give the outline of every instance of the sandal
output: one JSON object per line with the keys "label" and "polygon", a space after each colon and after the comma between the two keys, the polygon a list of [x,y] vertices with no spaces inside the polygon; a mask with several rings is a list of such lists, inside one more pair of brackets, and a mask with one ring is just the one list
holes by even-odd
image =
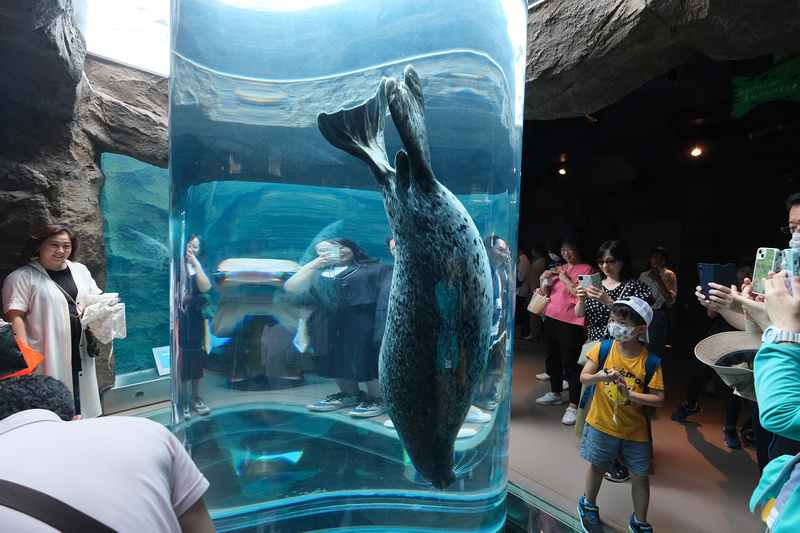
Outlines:
{"label": "sandal", "polygon": [[615,461],[604,474],[604,478],[609,481],[616,483],[626,482],[630,477],[630,475],[627,467],[626,467],[617,461]]}

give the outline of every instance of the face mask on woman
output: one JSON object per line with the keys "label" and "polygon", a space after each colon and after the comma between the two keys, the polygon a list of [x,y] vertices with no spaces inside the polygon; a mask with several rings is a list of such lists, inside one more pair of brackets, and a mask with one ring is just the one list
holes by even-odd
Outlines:
{"label": "face mask on woman", "polygon": [[608,323],[608,329],[609,335],[616,341],[621,342],[625,342],[630,340],[635,337],[634,333],[633,333],[637,326],[622,326],[618,324],[614,323]]}
{"label": "face mask on woman", "polygon": [[550,259],[555,262],[561,260],[561,256],[553,253],[550,253],[548,254]]}

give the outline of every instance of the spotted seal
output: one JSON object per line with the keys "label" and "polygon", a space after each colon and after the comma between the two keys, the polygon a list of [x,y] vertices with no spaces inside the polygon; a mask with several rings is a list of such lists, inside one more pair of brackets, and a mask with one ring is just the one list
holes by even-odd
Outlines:
{"label": "spotted seal", "polygon": [[[383,79],[374,96],[359,106],[330,114],[319,113],[317,123],[322,135],[333,145],[364,161],[369,167],[379,186],[396,245],[396,254],[386,329],[380,353],[379,377],[382,394],[390,417],[415,468],[437,488],[443,489],[454,483],[454,442],[486,370],[492,315],[492,282],[487,254],[476,226],[460,201],[436,179],[431,168],[421,82],[416,72],[410,65],[405,68],[403,80]],[[396,154],[393,169],[385,151],[384,132],[387,106],[405,148]]]}

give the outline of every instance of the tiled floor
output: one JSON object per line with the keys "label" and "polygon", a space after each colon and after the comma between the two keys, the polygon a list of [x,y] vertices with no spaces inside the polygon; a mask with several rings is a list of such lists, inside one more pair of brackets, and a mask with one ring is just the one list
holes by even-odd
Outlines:
{"label": "tiled floor", "polygon": [[[758,481],[759,475],[754,451],[749,449],[731,450],[725,446],[722,438],[723,398],[702,395],[699,402],[704,411],[682,424],[671,421],[670,416],[685,395],[685,374],[689,367],[691,354],[669,354],[664,360],[666,405],[658,410],[652,422],[655,454],[651,476],[651,502],[648,518],[657,532],[715,532],[760,533],[765,528],[750,512],[748,505],[750,496]],[[545,350],[543,344],[517,343],[514,354],[509,465],[509,481],[574,515],[577,499],[582,495],[584,479],[588,464],[579,455],[580,440],[573,433],[573,428],[560,424],[565,406],[539,406],[534,400],[550,390],[549,383],[535,379],[536,374],[544,371]],[[626,531],[631,511],[630,482],[619,484],[603,482],[598,503],[606,531]],[[746,406],[741,413],[740,424],[749,416]]]}

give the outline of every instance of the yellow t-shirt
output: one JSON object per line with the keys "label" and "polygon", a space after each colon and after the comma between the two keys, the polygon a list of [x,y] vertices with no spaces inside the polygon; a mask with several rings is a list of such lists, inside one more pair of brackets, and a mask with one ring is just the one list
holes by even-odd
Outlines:
{"label": "yellow t-shirt", "polygon": [[[645,406],[626,399],[618,393],[616,383],[602,382],[596,384],[595,391],[586,423],[605,433],[623,439],[641,442],[647,442],[650,438],[645,415]],[[622,356],[617,349],[617,344],[615,340],[605,361],[604,368],[618,370],[625,378],[630,391],[644,393],[645,365],[647,351],[643,346],[639,355],[631,360]],[[659,364],[647,388],[664,390],[661,365]],[[599,365],[600,342],[587,353],[587,358]]]}

